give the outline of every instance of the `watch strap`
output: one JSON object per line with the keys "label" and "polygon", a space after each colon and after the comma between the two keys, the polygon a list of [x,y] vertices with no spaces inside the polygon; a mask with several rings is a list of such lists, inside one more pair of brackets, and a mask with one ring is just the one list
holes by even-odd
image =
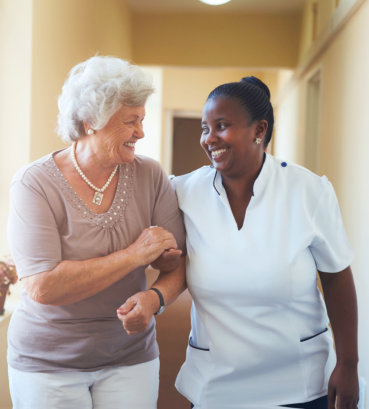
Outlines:
{"label": "watch strap", "polygon": [[152,287],[148,290],[151,290],[157,293],[158,296],[160,301],[160,307],[158,311],[154,313],[154,315],[158,315],[162,313],[164,311],[165,307],[165,305],[164,298],[161,292],[157,288],[153,287]]}

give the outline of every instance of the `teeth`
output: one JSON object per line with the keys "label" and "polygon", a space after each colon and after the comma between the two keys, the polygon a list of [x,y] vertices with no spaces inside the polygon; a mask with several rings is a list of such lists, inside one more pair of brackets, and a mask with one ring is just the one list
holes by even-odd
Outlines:
{"label": "teeth", "polygon": [[135,147],[135,143],[127,142],[123,144],[126,146],[131,147],[135,148],[133,147]]}
{"label": "teeth", "polygon": [[216,158],[218,157],[225,152],[226,152],[226,149],[219,149],[215,151],[212,151],[211,154],[212,158]]}

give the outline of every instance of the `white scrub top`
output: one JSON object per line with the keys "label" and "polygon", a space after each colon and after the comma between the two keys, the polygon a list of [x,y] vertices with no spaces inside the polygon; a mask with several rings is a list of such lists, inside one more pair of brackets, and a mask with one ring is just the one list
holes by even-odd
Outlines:
{"label": "white scrub top", "polygon": [[325,306],[317,286],[317,269],[324,272],[339,272],[351,264],[353,256],[344,228],[335,192],[326,177],[320,177],[297,165],[283,162],[266,153],[264,165],[254,185],[253,195],[246,212],[242,228],[238,231],[220,175],[213,167],[205,166],[189,174],[177,177],[173,181],[184,218],[187,235],[187,284],[193,298],[191,314],[192,327],[185,361],[176,380],[177,389],[200,409],[230,409],[243,408],[247,405],[277,405],[310,401],[326,394],[328,380],[335,364],[335,354]]}

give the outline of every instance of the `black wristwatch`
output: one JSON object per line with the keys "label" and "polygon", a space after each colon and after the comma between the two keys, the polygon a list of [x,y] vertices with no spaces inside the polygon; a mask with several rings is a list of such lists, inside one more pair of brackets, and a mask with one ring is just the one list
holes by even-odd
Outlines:
{"label": "black wristwatch", "polygon": [[163,313],[166,307],[165,305],[163,296],[161,292],[156,288],[153,287],[148,290],[151,290],[157,293],[158,296],[160,301],[160,306],[158,311],[153,314],[155,315],[159,315]]}

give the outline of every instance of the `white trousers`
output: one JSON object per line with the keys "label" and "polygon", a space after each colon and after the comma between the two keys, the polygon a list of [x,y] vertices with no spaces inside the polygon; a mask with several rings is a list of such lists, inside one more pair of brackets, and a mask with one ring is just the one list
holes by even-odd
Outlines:
{"label": "white trousers", "polygon": [[152,361],[136,365],[103,369],[93,372],[64,372],[54,373],[24,372],[8,367],[10,392],[13,404],[13,409],[146,409],[156,409],[157,405],[159,381],[159,358]]}

